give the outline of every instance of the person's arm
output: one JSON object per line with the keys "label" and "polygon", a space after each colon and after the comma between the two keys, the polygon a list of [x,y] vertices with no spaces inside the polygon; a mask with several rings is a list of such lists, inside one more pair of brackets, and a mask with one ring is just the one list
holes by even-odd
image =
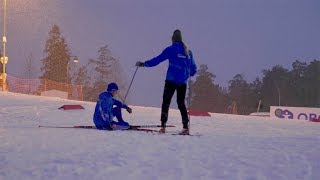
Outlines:
{"label": "person's arm", "polygon": [[159,55],[149,60],[144,62],[144,66],[147,67],[151,67],[155,66],[168,59],[169,57],[169,55],[170,47],[167,48]]}
{"label": "person's arm", "polygon": [[126,109],[129,113],[132,113],[132,109],[128,106],[120,101],[116,99],[114,99],[114,106],[115,104],[118,108],[119,107]]}
{"label": "person's arm", "polygon": [[122,103],[122,102],[116,99],[114,99],[114,105],[116,105],[118,107],[123,108],[127,108],[127,105]]}
{"label": "person's arm", "polygon": [[167,47],[161,54],[156,57],[153,58],[149,60],[144,62],[138,61],[136,64],[136,66],[141,67],[152,67],[157,65],[169,58],[170,52],[170,47]]}

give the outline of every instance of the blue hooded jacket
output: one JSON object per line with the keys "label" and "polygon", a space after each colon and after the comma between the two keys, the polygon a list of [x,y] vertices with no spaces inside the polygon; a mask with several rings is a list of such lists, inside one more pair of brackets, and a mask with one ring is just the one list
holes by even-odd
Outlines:
{"label": "blue hooded jacket", "polygon": [[186,84],[188,79],[190,76],[194,76],[197,70],[197,68],[191,51],[189,51],[189,59],[186,54],[183,46],[182,43],[178,42],[174,42],[172,45],[163,50],[161,54],[154,58],[145,62],[144,61],[144,66],[147,67],[151,67],[155,66],[168,59],[169,59],[169,66],[167,71],[166,80],[181,84]]}
{"label": "blue hooded jacket", "polygon": [[100,94],[98,100],[96,104],[95,110],[93,118],[94,124],[96,125],[97,129],[107,129],[115,123],[113,120],[114,115],[113,114],[113,106],[115,105],[118,107],[123,108],[127,108],[128,106],[113,98],[113,96],[108,92],[104,92]]}

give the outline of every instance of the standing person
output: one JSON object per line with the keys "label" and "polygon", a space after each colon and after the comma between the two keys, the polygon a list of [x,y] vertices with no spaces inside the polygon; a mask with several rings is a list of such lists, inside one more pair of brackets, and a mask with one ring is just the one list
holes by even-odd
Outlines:
{"label": "standing person", "polygon": [[144,62],[138,61],[135,66],[142,67],[151,67],[155,66],[168,59],[169,61],[169,66],[167,72],[164,89],[163,95],[163,99],[161,113],[161,124],[162,128],[158,131],[161,133],[165,133],[165,129],[168,118],[168,113],[172,97],[175,91],[177,91],[177,103],[181,114],[183,127],[182,131],[178,134],[189,135],[189,119],[185,102],[186,93],[187,85],[187,81],[190,77],[195,75],[197,68],[193,58],[192,52],[188,49],[186,45],[182,39],[181,31],[177,29],[174,32],[172,36],[172,45],[164,49],[162,53],[156,57]]}
{"label": "standing person", "polygon": [[[117,93],[119,88],[118,87],[116,83],[109,83],[107,87],[105,92],[103,92],[100,94],[96,104],[95,111],[93,117],[93,121],[97,129],[104,130],[110,130],[127,129],[130,127],[128,123],[124,121],[122,117],[121,108],[123,108],[127,110],[130,114],[132,113],[132,109],[126,105],[115,99],[114,98],[114,97]],[[118,122],[113,121],[114,116],[117,118]]]}

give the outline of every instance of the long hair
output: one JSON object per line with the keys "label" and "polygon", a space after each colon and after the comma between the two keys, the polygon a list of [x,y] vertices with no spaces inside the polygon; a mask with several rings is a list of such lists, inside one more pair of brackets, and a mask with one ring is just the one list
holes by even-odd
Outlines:
{"label": "long hair", "polygon": [[173,34],[172,37],[172,42],[175,43],[173,42],[178,42],[182,43],[182,44],[184,48],[185,53],[188,57],[189,59],[189,52],[188,48],[184,42],[183,43],[181,32],[179,29],[176,29]]}

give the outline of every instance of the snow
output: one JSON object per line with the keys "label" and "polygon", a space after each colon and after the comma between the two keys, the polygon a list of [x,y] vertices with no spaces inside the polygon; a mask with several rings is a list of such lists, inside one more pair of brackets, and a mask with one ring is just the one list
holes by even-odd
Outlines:
{"label": "snow", "polygon": [[[107,179],[120,180],[163,179],[173,180],[182,179],[267,179],[320,179],[320,123],[297,120],[277,120],[266,117],[214,114],[210,117],[191,117],[191,134],[201,134],[201,136],[177,136],[128,131],[102,131],[90,129],[73,129],[39,128],[38,125],[66,126],[81,125],[93,125],[92,118],[95,103],[65,100],[57,98],[33,96],[0,91],[0,180],[29,179]],[[159,124],[160,109],[154,108],[132,106],[133,113],[129,114],[123,111],[124,119],[133,125],[148,124]],[[180,115],[179,111],[171,109],[168,124],[177,125],[173,128],[168,128],[168,131],[177,132],[182,128]],[[57,109],[65,104],[81,104],[86,110],[80,110],[66,111]]]}

